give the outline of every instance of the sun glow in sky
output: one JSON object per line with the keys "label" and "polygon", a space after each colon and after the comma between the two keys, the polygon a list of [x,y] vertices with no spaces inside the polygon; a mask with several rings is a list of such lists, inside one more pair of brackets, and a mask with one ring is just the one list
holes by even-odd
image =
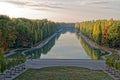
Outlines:
{"label": "sun glow in sky", "polygon": [[0,0],[0,14],[9,15],[7,16],[14,17],[23,17],[33,19],[41,19],[46,18],[53,21],[58,22],[75,22],[87,20],[100,19],[109,19],[111,18],[116,19],[120,19],[120,0]]}

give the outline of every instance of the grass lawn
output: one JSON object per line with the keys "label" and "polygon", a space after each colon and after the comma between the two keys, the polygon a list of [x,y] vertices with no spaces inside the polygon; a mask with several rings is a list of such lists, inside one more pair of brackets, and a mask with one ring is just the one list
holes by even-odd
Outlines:
{"label": "grass lawn", "polygon": [[100,70],[92,70],[84,68],[76,67],[68,67],[59,66],[55,67],[49,67],[38,69],[30,69],[25,72],[13,80],[113,80],[112,78],[102,71]]}

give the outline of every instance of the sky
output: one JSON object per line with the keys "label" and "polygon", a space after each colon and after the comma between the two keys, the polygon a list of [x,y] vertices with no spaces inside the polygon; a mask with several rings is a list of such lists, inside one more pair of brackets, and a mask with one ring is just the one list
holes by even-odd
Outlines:
{"label": "sky", "polygon": [[100,19],[112,19],[110,18],[116,19],[120,19],[120,0],[0,0],[0,14],[8,15],[8,16],[16,18],[21,17],[32,19],[43,19],[48,18],[46,19],[51,20],[57,22],[77,22]]}

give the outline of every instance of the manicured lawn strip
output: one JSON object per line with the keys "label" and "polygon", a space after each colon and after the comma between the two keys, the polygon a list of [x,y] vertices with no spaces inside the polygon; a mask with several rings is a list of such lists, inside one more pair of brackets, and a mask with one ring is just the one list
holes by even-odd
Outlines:
{"label": "manicured lawn strip", "polygon": [[55,67],[49,67],[38,69],[31,69],[27,70],[27,71],[16,78],[13,80],[113,80],[112,78],[102,71],[100,70],[92,70],[84,68],[78,67],[68,67],[59,66]]}

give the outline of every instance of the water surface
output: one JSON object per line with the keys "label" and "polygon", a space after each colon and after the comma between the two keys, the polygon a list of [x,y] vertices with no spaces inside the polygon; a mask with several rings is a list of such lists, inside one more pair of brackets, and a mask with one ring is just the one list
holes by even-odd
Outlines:
{"label": "water surface", "polygon": [[56,40],[56,42],[54,46],[47,54],[47,55],[42,54],[40,58],[43,59],[90,59],[90,58],[86,53],[81,45],[79,41],[76,37],[74,33],[66,32],[65,34],[61,34],[58,40]]}

